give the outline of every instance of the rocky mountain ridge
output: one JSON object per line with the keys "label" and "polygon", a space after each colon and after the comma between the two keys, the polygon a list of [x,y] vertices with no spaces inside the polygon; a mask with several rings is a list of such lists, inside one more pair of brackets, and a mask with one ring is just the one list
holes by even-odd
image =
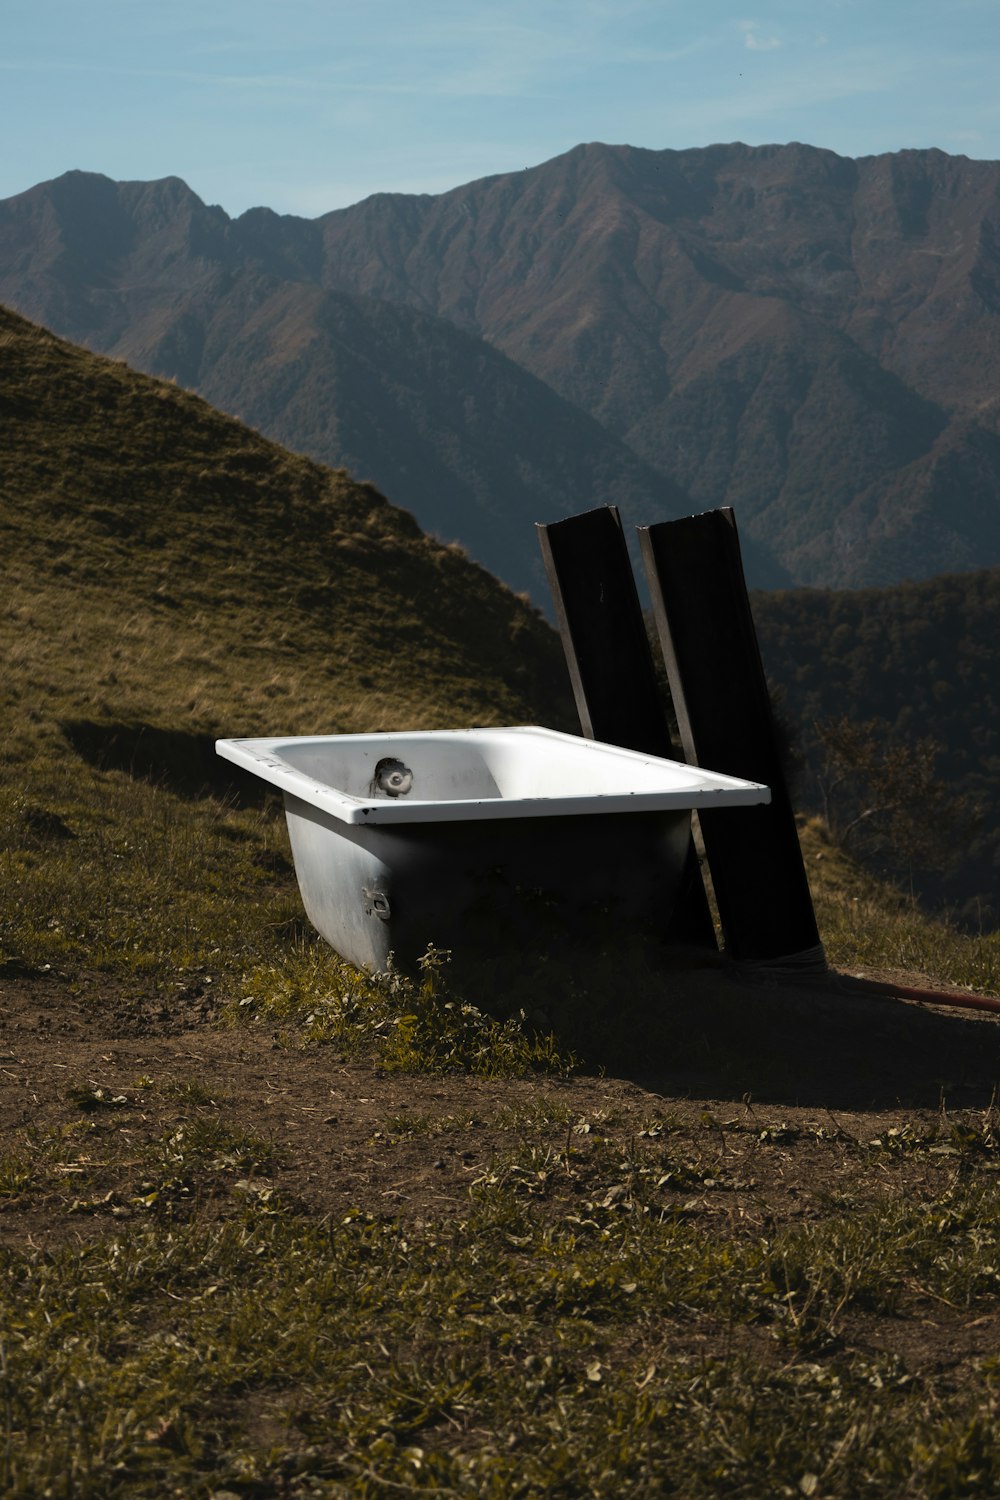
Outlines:
{"label": "rocky mountain ridge", "polygon": [[175,180],[121,184],[75,172],[0,204],[0,298],[65,335],[192,387],[290,445],[373,478],[429,530],[461,539],[475,556],[519,586],[536,587],[532,541],[514,542],[525,523],[616,500],[629,519],[652,520],[723,503],[736,506],[755,584],[875,585],[1000,562],[1000,165],[921,150],[851,161],[808,146],[718,146],[675,153],[590,144],[529,170],[488,178],[434,197],[382,194],[308,222],[256,208],[233,220]]}

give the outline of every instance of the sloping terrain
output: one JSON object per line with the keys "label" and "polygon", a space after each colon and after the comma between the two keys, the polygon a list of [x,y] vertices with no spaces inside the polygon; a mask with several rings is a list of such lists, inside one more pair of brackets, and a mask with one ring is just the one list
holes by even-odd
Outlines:
{"label": "sloping terrain", "polygon": [[[283,451],[184,392],[87,353],[0,313],[0,692],[5,731],[0,749],[0,1490],[13,1495],[300,1497],[421,1491],[476,1495],[678,1492],[707,1500],[725,1489],[830,1495],[988,1493],[1000,1483],[995,1397],[998,1296],[996,1018],[874,999],[839,977],[825,989],[739,984],[710,956],[649,958],[613,942],[579,973],[545,963],[518,989],[453,996],[441,954],[418,982],[351,971],[304,924],[278,805],[215,773],[212,735],[570,718],[557,642],[535,612],[364,484]],[[947,932],[865,877],[813,825],[802,830],[830,954],[840,965],[901,969],[997,991],[999,944]]]}
{"label": "sloping terrain", "polygon": [[[288,453],[183,391],[67,345],[7,311],[0,314],[0,399],[4,436],[0,460],[6,625],[18,643],[8,663],[36,653],[34,689],[43,694],[50,732],[57,712],[97,713],[242,733],[273,726],[337,730],[351,721],[470,722],[485,714],[524,717],[547,707],[558,715],[562,668],[558,643],[536,613],[458,551],[424,537],[409,514],[392,506],[372,487]],[[301,668],[305,648],[314,648],[315,673]]]}
{"label": "sloping terrain", "polygon": [[[645,521],[728,502],[738,508],[755,584],[876,585],[1000,560],[997,315],[1000,304],[997,164],[921,150],[853,161],[811,148],[722,146],[679,152],[585,145],[537,168],[478,181],[432,198],[381,194],[310,223],[256,209],[232,221],[176,181],[121,184],[75,172],[0,204],[0,297],[64,334],[200,389],[293,444],[389,482],[429,529],[456,536],[483,559],[490,516],[543,497],[542,520],[584,486],[570,510],[617,499],[643,507]],[[247,411],[248,360],[228,356],[258,301],[266,356]],[[511,361],[605,428],[604,440],[513,380]],[[508,356],[504,367],[447,336],[442,320]],[[418,494],[408,455],[434,453],[434,485]],[[408,325],[387,313],[389,302],[411,309]],[[526,542],[520,576],[535,566]],[[626,447],[647,467],[628,468]]]}
{"label": "sloping terrain", "polygon": [[[300,274],[307,268],[266,253],[252,231],[236,233],[220,210],[207,209],[183,184],[167,181],[130,194],[99,178],[75,174],[57,186],[53,204],[32,197],[8,219],[18,267],[25,242],[52,239],[27,253],[32,269],[25,282],[16,270],[1,278],[9,302],[64,335],[180,383],[292,449],[371,481],[442,541],[458,540],[481,565],[546,606],[546,588],[532,526],[611,502],[638,524],[653,515],[682,515],[691,504],[673,483],[597,422],[487,343],[447,321],[405,306],[323,289]],[[764,568],[760,581],[781,581]]]}
{"label": "sloping terrain", "polygon": [[858,725],[874,721],[884,753],[928,739],[937,747],[933,774],[944,783],[952,806],[964,798],[978,817],[957,820],[948,842],[950,856],[936,872],[897,856],[894,874],[917,885],[927,898],[958,913],[972,929],[1000,923],[1000,569],[996,568],[877,589],[841,591],[797,590],[754,594],[753,609],[761,649],[771,681],[780,689],[781,709],[795,729],[806,764],[798,786],[799,804],[823,811],[824,755],[815,733],[814,722],[846,719]]}
{"label": "sloping terrain", "polygon": [[601,420],[690,491],[699,506],[736,505],[748,535],[767,545],[798,582],[834,584],[883,583],[952,566],[970,567],[998,560],[996,321],[1000,310],[1000,264],[995,227],[1000,167],[930,151],[851,161],[804,146],[654,152],[592,144],[528,172],[493,178],[411,206],[385,194],[321,219],[331,284],[412,301],[478,331]]}
{"label": "sloping terrain", "polygon": [[[650,514],[680,514],[690,507],[685,496],[607,430],[483,341],[408,307],[308,287],[243,279],[199,330],[204,377],[192,382],[206,398],[222,408],[236,407],[242,419],[295,449],[369,479],[442,540],[458,539],[484,567],[545,606],[547,589],[532,526],[613,501],[637,525]],[[177,326],[145,361],[150,368],[170,369],[177,340]],[[185,324],[186,336],[193,336],[195,314]]]}

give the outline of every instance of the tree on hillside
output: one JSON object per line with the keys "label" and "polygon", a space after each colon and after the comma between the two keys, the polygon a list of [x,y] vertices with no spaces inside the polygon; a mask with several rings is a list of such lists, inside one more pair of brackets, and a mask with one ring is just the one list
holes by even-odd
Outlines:
{"label": "tree on hillside", "polygon": [[962,856],[964,846],[976,827],[977,813],[968,796],[958,794],[934,773],[941,746],[930,736],[911,743],[892,739],[890,726],[876,717],[861,722],[845,717],[814,721],[813,728],[819,751],[816,774],[824,818],[835,840],[867,863],[881,865],[895,874],[949,870]]}

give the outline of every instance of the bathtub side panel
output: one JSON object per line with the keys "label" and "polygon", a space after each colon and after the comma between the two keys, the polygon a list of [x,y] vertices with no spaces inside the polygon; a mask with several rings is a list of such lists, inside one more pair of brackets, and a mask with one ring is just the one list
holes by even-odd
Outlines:
{"label": "bathtub side panel", "polygon": [[367,827],[345,825],[312,806],[286,798],[288,824],[303,903],[314,926],[341,955],[360,966],[383,969],[391,951],[400,967],[411,970],[430,942],[474,963],[476,955],[524,947],[540,953],[556,946],[585,948],[597,930],[626,929],[654,936],[664,929],[673,907],[687,849],[691,818],[687,812],[587,815],[561,818]]}
{"label": "bathtub side panel", "polygon": [[352,837],[353,828],[286,793],[285,810],[296,875],[303,904],[310,922],[341,956],[360,967],[376,970],[385,969],[390,951],[388,923],[378,910],[386,903],[391,871],[367,844]]}

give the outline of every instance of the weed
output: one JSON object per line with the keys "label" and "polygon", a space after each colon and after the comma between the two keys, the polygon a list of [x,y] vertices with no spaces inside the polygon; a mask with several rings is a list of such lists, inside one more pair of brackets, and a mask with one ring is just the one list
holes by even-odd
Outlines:
{"label": "weed", "polygon": [[285,1037],[297,1036],[304,1044],[334,1044],[347,1054],[373,1050],[381,1068],[391,1072],[468,1072],[488,1077],[510,1077],[532,1072],[565,1073],[573,1067],[574,1058],[561,1054],[551,1034],[536,1035],[521,1015],[501,1022],[449,993],[445,980],[447,955],[431,947],[421,962],[421,976],[415,980],[396,971],[373,976],[354,969],[316,942],[292,948],[282,961],[249,973],[243,982],[244,995],[226,1012],[229,1022],[282,1023]]}

